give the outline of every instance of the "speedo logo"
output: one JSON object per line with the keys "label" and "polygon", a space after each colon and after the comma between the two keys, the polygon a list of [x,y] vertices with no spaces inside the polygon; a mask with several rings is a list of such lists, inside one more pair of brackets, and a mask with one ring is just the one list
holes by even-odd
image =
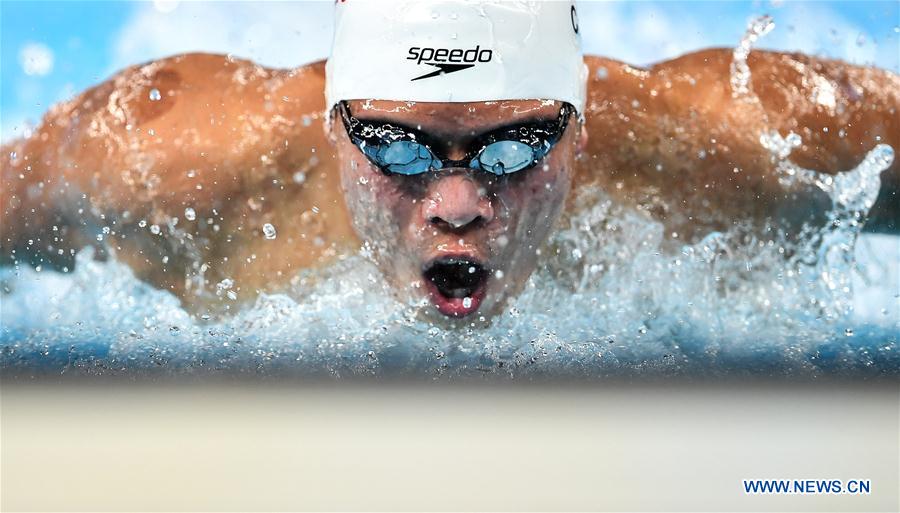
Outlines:
{"label": "speedo logo", "polygon": [[429,78],[443,74],[447,74],[471,68],[480,63],[491,62],[493,51],[489,49],[481,49],[479,44],[470,49],[459,49],[420,47],[413,47],[409,48],[407,60],[414,60],[419,65],[427,65],[436,67],[438,69],[412,79],[414,81]]}

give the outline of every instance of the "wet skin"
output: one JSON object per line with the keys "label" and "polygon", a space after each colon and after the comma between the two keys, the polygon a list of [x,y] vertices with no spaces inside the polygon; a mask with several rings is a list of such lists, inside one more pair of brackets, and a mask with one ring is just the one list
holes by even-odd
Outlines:
{"label": "wet skin", "polygon": [[[573,115],[560,140],[545,158],[532,167],[502,176],[461,166],[416,176],[386,175],[364,156],[350,140],[339,119],[332,125],[330,135],[337,151],[343,194],[357,234],[370,243],[378,266],[396,291],[409,302],[425,295],[441,315],[460,318],[475,314],[490,316],[500,309],[506,299],[518,293],[537,264],[537,250],[546,240],[561,212],[570,186],[578,145],[583,150],[587,138],[582,126]],[[450,104],[359,101],[348,102],[357,119],[413,127],[447,144],[435,149],[448,159],[461,162],[479,136],[503,127],[538,121],[554,121],[559,117],[562,103],[531,100]],[[447,296],[434,284],[442,279],[442,268],[432,269],[433,263],[450,260],[463,261],[458,272],[482,275],[461,293]]]}
{"label": "wet skin", "polygon": [[[380,175],[335,124],[330,132],[323,124],[324,65],[318,63],[293,70],[273,70],[218,55],[190,54],[130,68],[68,102],[53,106],[31,136],[3,145],[0,197],[0,254],[5,262],[71,268],[73,251],[88,245],[115,252],[140,278],[177,295],[197,312],[234,303],[215,296],[215,284],[228,277],[233,280],[239,303],[252,300],[260,291],[281,291],[304,269],[325,264],[357,250],[363,240],[369,242],[379,266],[404,301],[432,297],[423,268],[440,255],[477,259],[490,273],[481,302],[474,311],[427,309],[429,315],[466,314],[464,320],[495,314],[505,298],[517,294],[536,264],[536,255],[564,207],[567,194],[593,184],[616,201],[663,222],[669,239],[682,243],[741,222],[807,216],[822,199],[814,190],[785,190],[778,182],[770,154],[758,144],[763,131],[797,132],[804,141],[789,157],[799,165],[829,173],[852,169],[879,141],[900,149],[900,77],[887,71],[796,55],[752,51],[748,61],[758,102],[732,98],[729,82],[730,50],[706,50],[643,70],[603,58],[586,57],[591,73],[584,135],[574,117],[561,141],[538,167],[501,179],[457,168],[434,176],[405,179]],[[455,143],[447,152],[461,151],[471,134],[516,119],[554,117],[559,106],[526,101],[475,105],[449,104],[374,104],[370,111],[357,102],[350,105],[355,116],[412,122]],[[898,160],[882,176],[882,190],[867,227],[896,232],[900,213]],[[268,240],[261,229],[266,222],[276,226],[277,238]],[[150,98],[153,88],[162,94],[157,102]]]}

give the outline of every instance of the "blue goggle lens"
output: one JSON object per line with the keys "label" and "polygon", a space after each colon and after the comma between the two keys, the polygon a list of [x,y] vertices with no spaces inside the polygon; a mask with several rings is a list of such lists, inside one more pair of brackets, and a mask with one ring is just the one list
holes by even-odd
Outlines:
{"label": "blue goggle lens", "polygon": [[471,167],[481,169],[499,175],[513,173],[531,166],[535,161],[536,151],[530,146],[518,141],[503,140],[495,142],[485,147],[473,161]]}
{"label": "blue goggle lens", "polygon": [[363,148],[364,153],[380,167],[390,172],[405,175],[414,175],[421,174],[433,169],[440,169],[442,165],[441,161],[435,157],[427,147],[415,141],[395,141],[385,145],[378,145],[366,144]]}

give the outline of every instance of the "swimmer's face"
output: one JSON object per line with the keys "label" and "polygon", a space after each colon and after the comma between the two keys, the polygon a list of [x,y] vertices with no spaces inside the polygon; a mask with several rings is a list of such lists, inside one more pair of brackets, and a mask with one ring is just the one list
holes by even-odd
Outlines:
{"label": "swimmer's face", "polygon": [[[345,200],[360,238],[368,244],[379,268],[403,300],[427,299],[426,315],[437,318],[464,318],[466,322],[487,318],[501,310],[508,299],[519,293],[536,266],[539,250],[547,239],[560,214],[570,186],[577,146],[584,144],[583,129],[573,114],[555,147],[534,166],[502,176],[460,165],[412,176],[397,174],[386,175],[351,141],[340,115],[336,115],[331,135],[336,145]],[[447,160],[464,161],[481,136],[509,126],[558,121],[562,106],[561,102],[518,101],[459,103],[415,103],[380,101],[347,101],[350,115],[364,123],[383,123],[412,128],[441,144],[433,153]]]}

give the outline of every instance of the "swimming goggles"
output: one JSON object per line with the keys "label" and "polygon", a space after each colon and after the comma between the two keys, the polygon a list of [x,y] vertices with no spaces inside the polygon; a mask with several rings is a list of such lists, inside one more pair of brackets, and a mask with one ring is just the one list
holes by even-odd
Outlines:
{"label": "swimming goggles", "polygon": [[564,104],[557,119],[550,121],[538,121],[500,128],[479,137],[470,145],[471,151],[461,160],[441,159],[433,149],[439,146],[436,139],[418,130],[391,123],[360,120],[352,116],[346,103],[342,101],[337,105],[350,140],[385,174],[416,175],[445,168],[460,167],[482,170],[498,175],[510,174],[532,167],[544,157],[560,139],[574,110],[569,103]]}

